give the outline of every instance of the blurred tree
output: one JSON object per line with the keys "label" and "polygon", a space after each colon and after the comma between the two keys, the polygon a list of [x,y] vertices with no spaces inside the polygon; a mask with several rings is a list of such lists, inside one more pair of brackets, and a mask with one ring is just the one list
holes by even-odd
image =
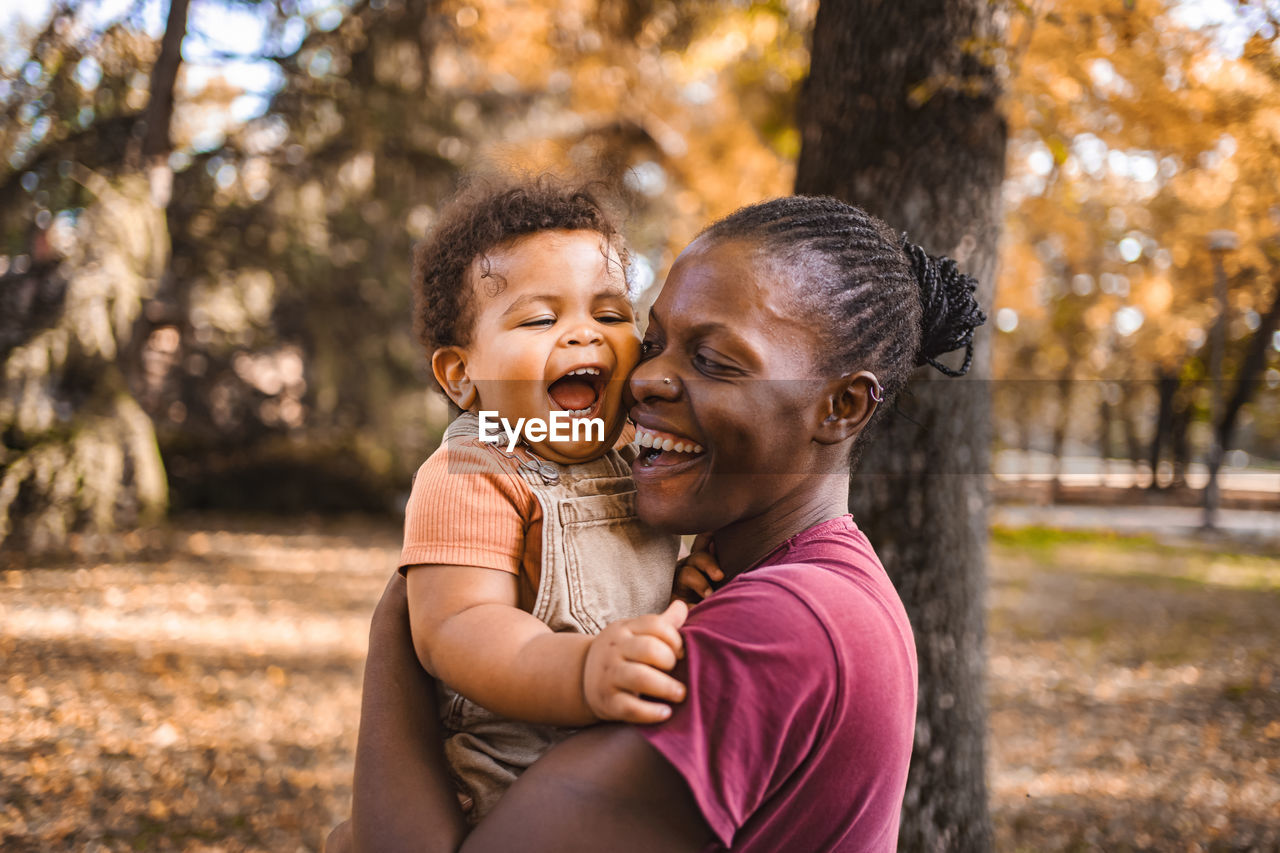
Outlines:
{"label": "blurred tree", "polygon": [[[812,8],[803,2],[742,5],[714,0],[642,3],[373,0],[320,8],[288,0],[195,0],[187,45],[210,62],[193,75],[190,63],[155,62],[164,40],[147,37],[140,4],[104,23],[92,3],[65,10],[23,46],[33,58],[0,93],[13,122],[0,126],[0,144],[14,170],[0,175],[8,257],[30,261],[19,240],[45,238],[41,209],[57,222],[69,221],[81,207],[68,171],[78,164],[112,178],[151,136],[146,78],[177,80],[171,126],[174,154],[147,162],[174,172],[168,215],[173,262],[152,286],[122,358],[137,368],[124,371],[135,397],[155,423],[176,506],[310,510],[391,507],[411,472],[434,445],[445,418],[409,329],[408,254],[463,171],[570,169],[625,183],[637,288],[646,289],[703,222],[744,202],[787,191],[796,141],[788,116],[807,60],[803,34]],[[252,93],[264,106],[242,124],[231,120],[250,95],[232,71],[246,63],[271,66],[274,91]],[[228,47],[217,32],[251,19],[263,25],[265,35]]]}
{"label": "blurred tree", "polygon": [[[1147,441],[1153,470],[1171,453],[1174,484],[1180,483],[1194,442],[1203,445],[1208,417],[1208,331],[1216,316],[1208,234],[1226,228],[1240,235],[1240,248],[1224,259],[1231,282],[1225,375],[1238,375],[1249,336],[1270,302],[1268,277],[1240,273],[1272,269],[1267,248],[1280,230],[1280,170],[1275,104],[1280,97],[1275,77],[1276,31],[1256,4],[1242,3],[1216,28],[1194,20],[1197,10],[1177,3],[1115,4],[1093,0],[1072,0],[1047,8],[1017,7],[1008,56],[1013,72],[1007,101],[1011,128],[1006,227],[998,306],[1011,312],[997,351],[997,377],[1071,374],[1070,394],[1083,399],[1097,396],[1098,380],[1120,380],[1138,404],[1120,408],[1134,443]],[[1041,435],[1052,435],[1052,424],[1041,415],[1037,426]],[[1071,424],[1075,430],[1094,427],[1087,417]],[[1263,360],[1275,364],[1279,354],[1272,347]],[[1055,442],[1042,439],[1041,448],[1053,450]],[[1246,418],[1259,439],[1256,419]],[[1022,418],[1037,417],[1024,406]]]}
{"label": "blurred tree", "polygon": [[[953,256],[980,281],[979,302],[989,306],[995,264],[1006,133],[993,50],[1002,43],[994,6],[984,0],[916,0],[889,5],[862,0],[822,0],[815,21],[810,75],[803,90],[799,123],[803,143],[797,168],[797,193],[834,195],[871,211],[931,251]],[[903,395],[910,414],[874,435],[851,485],[850,503],[903,597],[915,631],[920,669],[919,712],[899,845],[904,851],[988,850],[992,840],[986,797],[983,610],[989,428],[989,335],[982,334],[974,359],[975,380],[915,381]]]}
{"label": "blurred tree", "polygon": [[463,173],[551,170],[597,176],[626,187],[627,233],[632,243],[637,288],[646,289],[705,220],[753,199],[785,192],[791,177],[786,155],[795,151],[794,131],[785,119],[807,56],[803,47],[804,11],[778,2],[744,8],[732,3],[536,3],[387,1],[355,4],[334,27],[313,29],[294,53],[276,59],[284,83],[263,114],[177,175],[174,204],[175,276],[187,282],[180,352],[155,384],[154,412],[178,502],[185,506],[244,505],[297,508],[384,507],[434,445],[446,417],[409,328],[408,249],[431,227],[436,209]]}
{"label": "blurred tree", "polygon": [[[143,123],[135,123],[126,143],[124,162],[109,163],[103,174],[59,156],[58,146],[50,146],[26,165],[27,154],[51,132],[66,143],[72,135],[64,111],[80,98],[74,78],[92,57],[75,41],[76,13],[73,4],[55,6],[49,25],[38,37],[18,85],[8,84],[5,113],[19,120],[4,134],[10,168],[0,189],[0,199],[27,192],[34,203],[5,225],[6,248],[16,257],[6,264],[2,345],[4,392],[0,399],[3,474],[0,478],[0,540],[36,551],[62,547],[70,530],[102,531],[165,511],[168,490],[151,423],[126,382],[143,304],[155,291],[168,262],[170,245],[164,210],[169,190],[168,153],[171,106],[186,24],[186,1],[175,0],[146,95]],[[109,27],[103,40],[118,38],[134,50],[150,46]]]}
{"label": "blurred tree", "polygon": [[[1280,327],[1280,282],[1274,286],[1274,294],[1271,306],[1261,318],[1257,329],[1251,337],[1232,392],[1226,402],[1218,422],[1213,425],[1217,447],[1223,450],[1230,448],[1233,434],[1241,411],[1257,390],[1267,355],[1267,350],[1272,346],[1273,336]],[[1211,512],[1217,510],[1217,480],[1222,462],[1222,453],[1214,453],[1210,458],[1206,499],[1214,501]]]}

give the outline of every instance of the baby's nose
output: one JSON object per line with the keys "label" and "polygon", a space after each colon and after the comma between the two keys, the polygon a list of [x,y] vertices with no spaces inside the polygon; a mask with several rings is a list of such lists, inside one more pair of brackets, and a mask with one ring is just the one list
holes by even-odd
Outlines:
{"label": "baby's nose", "polygon": [[601,343],[604,340],[602,334],[596,329],[589,325],[582,325],[568,331],[564,338],[564,342],[569,345],[588,345]]}

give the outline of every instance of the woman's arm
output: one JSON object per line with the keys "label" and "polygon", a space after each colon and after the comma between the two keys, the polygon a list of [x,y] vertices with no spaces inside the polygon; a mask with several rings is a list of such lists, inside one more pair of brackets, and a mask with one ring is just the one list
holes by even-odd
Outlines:
{"label": "woman's arm", "polygon": [[592,727],[558,745],[523,774],[466,840],[461,853],[504,853],[515,849],[535,853],[568,853],[605,850],[629,853],[697,851],[705,848],[713,836],[683,778],[641,735],[636,726],[612,724]]}
{"label": "woman's arm", "polygon": [[698,850],[712,837],[680,775],[630,726],[600,726],[574,736],[541,759],[513,786],[470,839],[444,764],[432,678],[418,665],[410,633],[404,580],[397,575],[388,585],[374,615],[364,681],[351,821],[334,831],[326,848],[330,853],[415,851],[600,850]]}
{"label": "woman's arm", "polygon": [[[466,823],[445,767],[433,679],[421,668],[415,655],[410,630],[405,580],[397,573],[388,584],[373,616],[365,670],[354,778],[350,837],[355,851],[456,851],[466,833]],[[339,830],[331,837],[328,849],[339,850],[346,834]]]}

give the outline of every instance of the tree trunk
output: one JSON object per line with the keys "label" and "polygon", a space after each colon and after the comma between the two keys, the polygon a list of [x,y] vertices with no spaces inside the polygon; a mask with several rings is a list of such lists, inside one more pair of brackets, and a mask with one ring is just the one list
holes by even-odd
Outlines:
{"label": "tree trunk", "polygon": [[[172,124],[175,88],[182,59],[181,49],[186,36],[189,0],[171,0],[165,31],[161,39],[159,53],[150,73],[147,105],[142,115],[143,132],[140,149],[131,149],[125,156],[130,168],[144,172],[149,182],[151,202],[167,216],[173,189],[173,171],[169,161],[172,150]],[[162,325],[175,325],[186,333],[182,319],[185,315],[170,267],[170,259],[166,257],[165,267],[155,290],[135,324],[126,353],[125,366],[131,387],[152,417],[159,414],[151,397],[156,397],[155,389],[148,389],[143,362],[143,350],[151,333]],[[172,357],[179,361],[183,354],[180,348]]]}
{"label": "tree trunk", "polygon": [[1062,473],[1064,461],[1066,439],[1070,423],[1075,386],[1069,366],[1059,378],[1057,384],[1057,405],[1052,436],[1051,458],[1052,474],[1050,482],[1049,499],[1051,503],[1059,502],[1062,495]]}
{"label": "tree trunk", "polygon": [[[858,0],[822,0],[815,23],[810,74],[800,101],[802,148],[797,169],[797,193],[836,196],[873,212],[932,252],[949,254],[980,281],[978,301],[991,305],[1006,138],[995,71],[982,57],[1001,40],[995,5],[981,0],[904,0],[895,4]],[[872,438],[850,492],[856,518],[872,541],[901,593],[916,632],[920,669],[918,721],[899,844],[904,851],[983,851],[992,845],[985,784],[984,622],[983,614],[990,440],[989,335],[979,334],[972,380],[914,381],[900,400],[910,418],[896,418]]]}
{"label": "tree trunk", "polygon": [[161,41],[160,52],[151,71],[149,86],[149,98],[144,117],[146,129],[142,144],[142,154],[145,165],[149,167],[159,160],[168,158],[171,151],[171,129],[175,87],[181,60],[181,46],[186,34],[189,0],[171,0],[165,31]]}
{"label": "tree trunk", "polygon": [[1213,526],[1219,502],[1218,485],[1217,480],[1224,452],[1229,449],[1238,415],[1256,391],[1259,377],[1266,362],[1266,352],[1271,343],[1273,334],[1280,325],[1280,282],[1277,282],[1272,305],[1251,339],[1231,397],[1227,403],[1220,422],[1215,425],[1217,452],[1211,455],[1209,469],[1209,478],[1204,491],[1204,503],[1206,515],[1206,526]]}
{"label": "tree trunk", "polygon": [[1182,388],[1180,384],[1179,393],[1175,395],[1173,403],[1174,407],[1170,434],[1171,456],[1171,474],[1170,489],[1177,490],[1187,486],[1186,477],[1191,457],[1189,434],[1194,410],[1190,398],[1190,389]]}
{"label": "tree trunk", "polygon": [[1153,490],[1161,488],[1159,481],[1159,468],[1163,447],[1166,441],[1172,441],[1174,414],[1174,400],[1180,385],[1179,370],[1169,371],[1159,368],[1156,383],[1159,400],[1155,427],[1150,447],[1149,457],[1152,478],[1149,488]]}
{"label": "tree trunk", "polygon": [[1121,409],[1121,420],[1123,427],[1127,456],[1134,474],[1133,486],[1137,486],[1137,476],[1140,464],[1145,460],[1145,450],[1140,436],[1139,421],[1143,414],[1139,406],[1141,396],[1138,391],[1139,385],[1133,381],[1125,381],[1122,385],[1124,402]]}

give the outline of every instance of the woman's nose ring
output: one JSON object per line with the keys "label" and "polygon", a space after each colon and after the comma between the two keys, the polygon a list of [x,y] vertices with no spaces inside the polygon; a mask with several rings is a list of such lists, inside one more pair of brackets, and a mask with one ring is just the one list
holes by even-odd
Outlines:
{"label": "woman's nose ring", "polygon": [[664,376],[663,380],[662,380],[664,384],[670,385],[673,381],[669,378],[665,378]]}

